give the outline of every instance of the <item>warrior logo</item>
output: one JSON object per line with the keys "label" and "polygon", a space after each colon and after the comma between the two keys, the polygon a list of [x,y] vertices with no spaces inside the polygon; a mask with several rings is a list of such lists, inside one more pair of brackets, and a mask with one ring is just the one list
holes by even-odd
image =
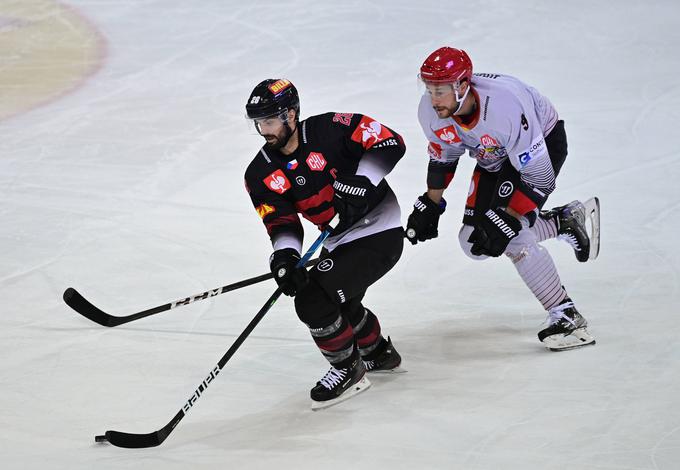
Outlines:
{"label": "warrior logo", "polygon": [[507,197],[513,193],[514,189],[514,187],[511,181],[504,181],[499,187],[498,192],[498,196],[502,197],[503,198]]}
{"label": "warrior logo", "polygon": [[457,143],[461,141],[454,126],[447,126],[447,127],[434,131],[438,138],[450,145]]}
{"label": "warrior logo", "polygon": [[311,152],[306,160],[307,164],[312,171],[322,171],[325,167],[327,163],[322,154],[317,152]]}
{"label": "warrior logo", "polygon": [[321,260],[317,265],[317,269],[322,272],[326,272],[331,270],[333,268],[334,264],[332,259],[328,258]]}
{"label": "warrior logo", "polygon": [[351,139],[356,142],[361,143],[365,150],[378,143],[390,138],[394,135],[385,127],[378,122],[367,116],[364,116],[357,127],[352,134]]}
{"label": "warrior logo", "polygon": [[289,181],[280,169],[272,173],[263,180],[266,186],[275,192],[282,194],[292,187]]}

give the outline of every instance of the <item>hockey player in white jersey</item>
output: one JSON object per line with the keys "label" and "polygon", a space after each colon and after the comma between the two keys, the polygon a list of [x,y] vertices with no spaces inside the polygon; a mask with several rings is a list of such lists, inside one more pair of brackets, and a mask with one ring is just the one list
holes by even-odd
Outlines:
{"label": "hockey player in white jersey", "polygon": [[558,236],[571,244],[580,262],[596,258],[599,251],[599,201],[595,197],[583,203],[578,201],[541,213],[544,203],[555,188],[555,180],[568,153],[564,125],[550,101],[535,89],[512,77],[498,74],[473,74],[471,59],[464,51],[444,46],[428,56],[420,70],[420,78],[426,89],[419,106],[419,121],[429,142],[428,190],[416,200],[407,225],[407,237],[413,244],[438,236],[438,219],[447,206],[442,194],[453,178],[459,158],[466,150],[477,162],[472,178],[459,238],[460,245],[468,256],[476,260],[505,255],[510,258],[521,277],[548,313],[548,326],[538,333],[539,340],[552,350],[570,349],[596,343],[588,331],[586,320],[578,311],[565,290],[549,253],[539,242]]}

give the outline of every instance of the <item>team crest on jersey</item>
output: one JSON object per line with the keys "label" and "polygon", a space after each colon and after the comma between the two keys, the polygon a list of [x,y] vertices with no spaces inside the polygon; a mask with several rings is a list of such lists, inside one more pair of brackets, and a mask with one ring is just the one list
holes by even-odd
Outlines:
{"label": "team crest on jersey", "polygon": [[277,94],[283,91],[287,88],[291,86],[291,82],[285,79],[281,79],[277,81],[268,86],[268,88],[273,94]]}
{"label": "team crest on jersey", "polygon": [[323,171],[327,163],[322,153],[316,152],[310,152],[309,156],[307,157],[306,162],[309,168],[313,171]]}
{"label": "team crest on jersey", "polygon": [[271,190],[280,194],[284,193],[291,188],[291,184],[282,171],[283,170],[278,169],[265,178],[263,180],[264,184]]}
{"label": "team crest on jersey", "polygon": [[487,133],[480,138],[480,140],[482,144],[485,148],[491,148],[498,147],[499,145],[498,141]]}
{"label": "team crest on jersey", "polygon": [[265,203],[264,203],[257,207],[256,206],[256,210],[259,216],[263,219],[269,214],[275,212],[275,208],[272,206]]}
{"label": "team crest on jersey", "polygon": [[383,126],[378,122],[367,116],[363,116],[357,127],[352,134],[351,139],[356,142],[361,143],[365,150],[394,136],[385,126]]}
{"label": "team crest on jersey", "polygon": [[440,129],[434,131],[435,135],[444,142],[450,145],[461,142],[461,140],[454,126],[451,125],[444,128]]}
{"label": "team crest on jersey", "polygon": [[431,159],[440,160],[442,157],[442,146],[438,144],[433,142],[429,142],[428,149],[428,154]]}

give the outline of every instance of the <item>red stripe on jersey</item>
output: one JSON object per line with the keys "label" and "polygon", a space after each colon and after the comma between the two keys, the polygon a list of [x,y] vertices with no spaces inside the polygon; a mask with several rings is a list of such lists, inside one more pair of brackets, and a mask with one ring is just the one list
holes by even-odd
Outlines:
{"label": "red stripe on jersey", "polygon": [[475,170],[471,179],[470,187],[468,193],[468,195],[466,203],[466,207],[473,208],[475,207],[477,195],[477,189],[479,182],[480,176],[480,172],[477,170]]}
{"label": "red stripe on jersey", "polygon": [[300,221],[296,213],[284,216],[280,216],[265,222],[265,225],[268,233],[270,234],[273,229],[278,226],[292,224],[299,225]]}
{"label": "red stripe on jersey", "polygon": [[451,182],[454,177],[455,172],[447,172],[445,176],[445,180],[444,185],[445,183],[445,189],[446,187],[447,189]]}
{"label": "red stripe on jersey", "polygon": [[335,214],[335,211],[333,207],[330,208],[318,214],[313,215],[309,215],[303,211],[302,213],[303,217],[316,225],[321,227],[328,223],[332,219]]}
{"label": "red stripe on jersey", "polygon": [[300,212],[304,212],[308,210],[319,206],[324,202],[329,202],[333,201],[334,191],[331,184],[328,184],[316,194],[308,198],[295,202],[296,209]]}
{"label": "red stripe on jersey", "polygon": [[527,196],[523,192],[518,189],[516,189],[513,194],[508,205],[508,207],[520,214],[523,215],[533,210],[537,207],[535,203]]}

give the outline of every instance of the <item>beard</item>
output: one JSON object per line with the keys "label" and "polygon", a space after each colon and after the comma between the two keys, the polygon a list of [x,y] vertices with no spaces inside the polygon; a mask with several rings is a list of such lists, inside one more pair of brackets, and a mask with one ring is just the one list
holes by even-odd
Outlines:
{"label": "beard", "polygon": [[266,140],[265,148],[269,150],[278,150],[284,147],[288,142],[293,133],[288,125],[286,125],[280,134],[276,135],[272,134],[262,135]]}
{"label": "beard", "polygon": [[269,150],[278,150],[285,146],[285,142],[281,137],[273,135],[265,135],[264,138],[266,139],[265,148]]}
{"label": "beard", "polygon": [[454,116],[454,111],[456,110],[445,107],[433,107],[439,118],[442,119],[448,118]]}

